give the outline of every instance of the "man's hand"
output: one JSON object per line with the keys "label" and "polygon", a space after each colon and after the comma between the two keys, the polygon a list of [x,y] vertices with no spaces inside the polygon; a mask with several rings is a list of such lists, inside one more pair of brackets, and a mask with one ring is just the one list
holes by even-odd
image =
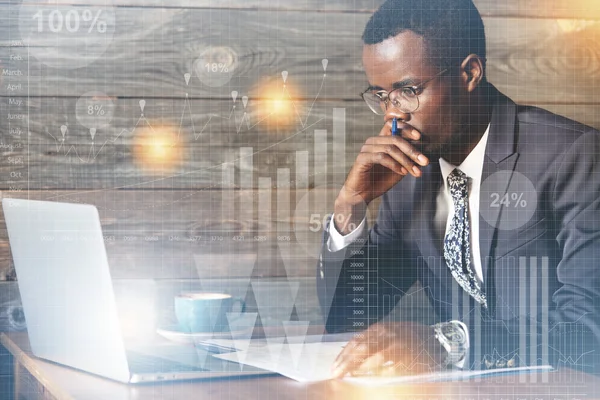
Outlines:
{"label": "man's hand", "polygon": [[346,234],[364,218],[366,207],[371,201],[388,191],[405,176],[410,174],[416,177],[421,177],[421,167],[429,164],[428,158],[415,148],[408,140],[420,140],[420,133],[413,128],[400,124],[402,134],[398,136],[391,136],[391,121],[387,121],[378,136],[368,138],[363,146],[352,167],[341,191],[336,199],[334,211],[336,215],[335,224],[339,232]]}
{"label": "man's hand", "polygon": [[348,373],[355,375],[407,375],[431,372],[438,369],[442,366],[446,356],[446,351],[435,336],[433,327],[413,322],[380,322],[374,324],[365,331],[356,334],[355,338],[348,343],[339,355],[332,366],[332,377],[337,378],[341,377]]}

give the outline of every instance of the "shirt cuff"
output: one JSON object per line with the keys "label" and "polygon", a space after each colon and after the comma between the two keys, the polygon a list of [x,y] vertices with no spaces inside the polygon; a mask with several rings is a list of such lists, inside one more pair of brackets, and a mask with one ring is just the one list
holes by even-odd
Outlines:
{"label": "shirt cuff", "polygon": [[331,252],[336,252],[341,250],[348,246],[358,239],[362,237],[365,229],[365,224],[366,218],[363,219],[356,229],[346,235],[342,235],[336,228],[334,222],[334,215],[332,215],[329,224],[329,236],[327,244],[328,250]]}

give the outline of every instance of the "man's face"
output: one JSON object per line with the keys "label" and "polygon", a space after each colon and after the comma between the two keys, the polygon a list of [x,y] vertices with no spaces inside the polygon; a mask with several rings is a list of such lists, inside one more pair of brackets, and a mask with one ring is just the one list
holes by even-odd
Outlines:
{"label": "man's face", "polygon": [[[417,110],[411,113],[404,113],[390,105],[384,117],[386,122],[391,121],[394,117],[398,118],[398,126],[402,131],[402,135],[431,159],[436,159],[453,149],[461,140],[461,133],[460,124],[458,96],[452,92],[450,83],[452,71],[451,71],[426,83],[418,94],[419,106]],[[425,43],[422,37],[411,31],[405,31],[378,44],[363,46],[363,63],[370,87],[390,92],[402,82],[401,86],[414,86],[433,77],[442,71],[431,64],[426,57]],[[413,140],[410,134],[412,127],[420,132],[422,138],[418,141]]]}

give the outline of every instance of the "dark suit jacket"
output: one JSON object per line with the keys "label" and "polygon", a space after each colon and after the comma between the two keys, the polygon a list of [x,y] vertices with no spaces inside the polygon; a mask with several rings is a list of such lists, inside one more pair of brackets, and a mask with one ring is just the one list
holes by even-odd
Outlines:
{"label": "dark suit jacket", "polygon": [[[600,134],[594,129],[538,108],[517,105],[497,91],[495,100],[483,167],[482,182],[498,171],[506,171],[512,178],[518,171],[530,180],[537,194],[536,210],[528,221],[515,223],[504,219],[521,215],[502,204],[488,223],[480,214],[480,246],[485,290],[489,305],[487,309],[480,307],[461,290],[452,277],[443,258],[442,239],[436,237],[433,227],[435,200],[442,180],[438,162],[433,162],[425,169],[422,178],[406,177],[383,196],[376,224],[370,229],[367,242],[356,243],[341,251],[330,253],[325,245],[329,236],[326,230],[317,276],[318,293],[328,331],[335,332],[362,328],[382,318],[418,279],[441,320],[461,319],[469,326],[471,341],[471,368],[548,363],[597,372],[600,368]],[[489,192],[481,192],[481,207],[489,207]],[[509,226],[523,225],[515,229],[499,228],[503,223]],[[501,197],[507,186],[495,188]]]}

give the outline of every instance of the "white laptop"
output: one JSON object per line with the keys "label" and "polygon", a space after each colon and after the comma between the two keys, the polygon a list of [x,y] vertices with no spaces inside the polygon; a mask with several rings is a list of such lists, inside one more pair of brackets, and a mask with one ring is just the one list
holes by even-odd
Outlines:
{"label": "white laptop", "polygon": [[272,374],[271,372],[245,365],[224,361],[203,353],[202,349],[191,346],[163,345],[141,355],[129,351],[125,346],[121,331],[98,211],[91,205],[3,198],[2,204],[32,351],[38,357],[122,382],[132,383],[171,380],[194,379]]}

